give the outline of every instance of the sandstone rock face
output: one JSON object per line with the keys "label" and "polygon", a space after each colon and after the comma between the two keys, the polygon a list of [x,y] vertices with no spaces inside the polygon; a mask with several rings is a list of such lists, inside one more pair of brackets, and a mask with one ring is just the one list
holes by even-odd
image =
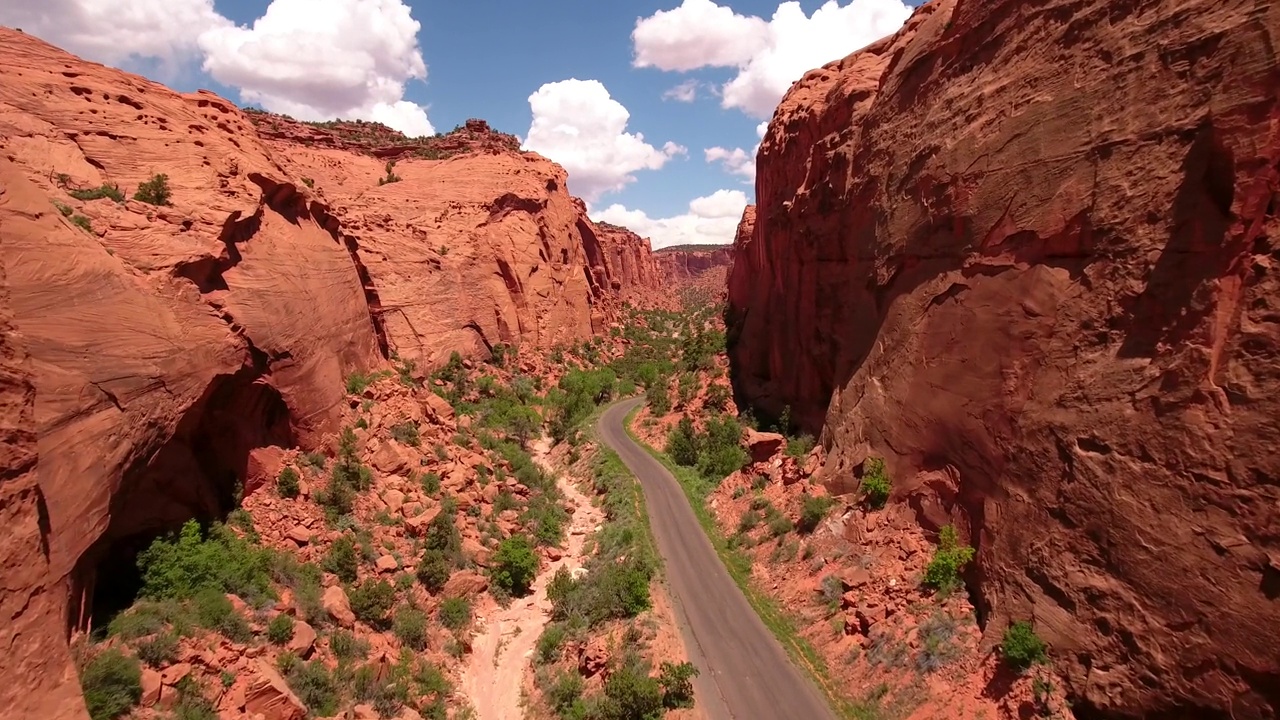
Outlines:
{"label": "sandstone rock face", "polygon": [[[48,506],[38,480],[38,452],[34,405],[36,393],[21,336],[15,330],[4,264],[0,262],[0,579],[0,645],[7,682],[0,686],[0,705],[8,716],[19,718],[49,718],[72,720],[88,717],[68,650],[64,630],[65,590],[49,572],[50,548]],[[6,226],[0,224],[0,253],[8,253]],[[0,185],[0,204],[7,202],[11,190],[6,183]]]}
{"label": "sandstone rock face", "polygon": [[590,281],[597,292],[641,296],[648,291],[656,291],[661,285],[661,277],[648,239],[642,238],[626,228],[603,222],[594,222],[586,217],[585,207],[581,207],[581,219],[578,227],[582,237],[590,274]]}
{"label": "sandstone rock face", "polygon": [[823,432],[828,486],[851,491],[860,465],[871,453],[885,458],[896,489],[929,528],[951,521],[979,551],[969,579],[991,642],[1012,620],[1031,619],[1048,643],[1079,717],[1270,718],[1280,710],[1280,664],[1272,639],[1280,633],[1280,460],[1272,450],[1280,436],[1278,188],[1280,181],[1280,71],[1275,58],[1280,5],[1240,1],[1160,0],[1141,4],[1083,0],[1052,8],[1018,0],[937,0],[922,7],[898,35],[806,75],[779,106],[761,146],[754,227],[738,241],[730,286],[732,359],[739,388],[770,412],[789,404],[793,417]]}
{"label": "sandstone rock face", "polygon": [[696,278],[716,268],[727,268],[732,265],[734,248],[730,246],[695,246],[691,245],[659,249],[654,254],[658,274],[664,284],[671,285],[679,284]]}
{"label": "sandstone rock face", "polygon": [[245,695],[245,711],[250,715],[259,714],[266,720],[303,720],[307,714],[307,708],[291,690],[277,671],[266,662],[259,660],[255,670],[256,674]]}

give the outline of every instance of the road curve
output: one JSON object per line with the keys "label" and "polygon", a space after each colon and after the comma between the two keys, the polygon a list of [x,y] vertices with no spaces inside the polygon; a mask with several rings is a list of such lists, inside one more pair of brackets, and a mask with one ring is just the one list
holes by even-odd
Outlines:
{"label": "road curve", "polygon": [[834,720],[834,715],[813,683],[792,664],[788,655],[755,612],[723,565],[700,525],[681,487],[668,470],[628,436],[623,424],[627,414],[643,400],[633,399],[615,403],[604,412],[597,425],[601,439],[616,452],[642,485],[656,546],[665,562],[665,572],[691,659],[702,674],[695,680],[698,708],[710,720]]}

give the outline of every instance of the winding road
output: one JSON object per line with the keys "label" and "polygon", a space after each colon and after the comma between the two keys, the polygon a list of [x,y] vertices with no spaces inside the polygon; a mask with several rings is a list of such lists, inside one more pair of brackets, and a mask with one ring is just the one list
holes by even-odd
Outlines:
{"label": "winding road", "polygon": [[665,562],[665,571],[690,658],[702,673],[694,680],[698,708],[710,720],[834,720],[835,716],[814,684],[791,663],[788,655],[761,620],[728,573],[700,525],[681,487],[668,470],[628,436],[624,423],[626,417],[643,399],[631,399],[614,404],[605,411],[598,422],[600,438],[616,452],[642,485],[657,547]]}

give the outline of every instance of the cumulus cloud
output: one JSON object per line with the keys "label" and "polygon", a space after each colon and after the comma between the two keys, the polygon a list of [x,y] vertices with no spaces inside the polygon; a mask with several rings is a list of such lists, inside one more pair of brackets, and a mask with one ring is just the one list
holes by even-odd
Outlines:
{"label": "cumulus cloud", "polygon": [[424,108],[403,99],[407,82],[426,79],[427,70],[416,38],[420,26],[402,0],[274,0],[251,26],[239,26],[216,12],[212,0],[125,0],[110,4],[92,0],[46,0],[0,6],[0,23],[16,25],[70,51],[98,61],[129,68],[140,61],[199,65],[217,81],[240,90],[241,100],[305,120],[340,118],[377,120],[411,136],[434,133]]}
{"label": "cumulus cloud", "polygon": [[596,80],[571,79],[543,85],[528,98],[533,118],[523,148],[537,152],[564,166],[568,172],[570,188],[590,203],[607,193],[619,190],[635,180],[634,172],[660,169],[673,157],[688,153],[686,148],[668,141],[659,149],[648,143],[641,133],[628,133],[626,129],[630,114],[622,104],[612,98],[603,84]]}
{"label": "cumulus cloud", "polygon": [[913,11],[901,0],[852,0],[842,7],[836,0],[829,0],[808,17],[798,2],[783,2],[768,22],[753,16],[742,16],[709,0],[684,0],[679,7],[638,19],[632,35],[635,67],[653,67],[668,71],[685,71],[706,67],[736,67],[738,73],[720,89],[724,108],[737,108],[756,117],[768,118],[787,89],[807,71],[844,56],[899,29]]}
{"label": "cumulus cloud", "polygon": [[688,80],[669,89],[663,93],[663,99],[671,99],[679,102],[692,103],[696,98],[699,83],[695,80]]}
{"label": "cumulus cloud", "polygon": [[719,162],[727,172],[745,177],[754,180],[756,171],[755,152],[749,153],[741,148],[728,149],[719,146],[704,149],[706,163],[712,163]]}
{"label": "cumulus cloud", "polygon": [[708,196],[696,198],[690,202],[688,212],[676,216],[664,218],[650,218],[644,211],[628,209],[618,203],[599,210],[593,210],[589,213],[593,220],[624,226],[642,236],[650,238],[655,249],[663,247],[686,244],[727,244],[732,242],[744,208],[748,204],[746,195],[742,191],[721,189]]}

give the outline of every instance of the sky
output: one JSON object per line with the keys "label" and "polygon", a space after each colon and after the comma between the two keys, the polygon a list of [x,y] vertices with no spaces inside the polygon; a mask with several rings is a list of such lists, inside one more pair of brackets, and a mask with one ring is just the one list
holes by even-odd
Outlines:
{"label": "sky", "polygon": [[207,88],[234,101],[307,120],[364,119],[380,121],[411,136],[445,132],[473,117],[521,138],[523,147],[543,154],[568,169],[570,191],[586,200],[591,218],[626,226],[660,246],[731,242],[744,205],[753,201],[756,150],[772,112],[790,84],[809,70],[841,57],[899,29],[921,0],[680,0],[554,0],[144,0],[0,0],[0,25],[15,26],[85,58],[139,73],[184,92]]}

